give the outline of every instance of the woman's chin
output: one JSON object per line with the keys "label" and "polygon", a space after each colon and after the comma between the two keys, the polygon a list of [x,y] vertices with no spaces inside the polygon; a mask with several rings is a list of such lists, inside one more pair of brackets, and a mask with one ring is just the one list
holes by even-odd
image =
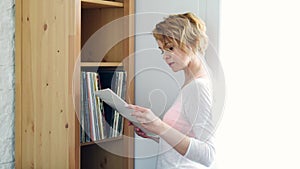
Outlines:
{"label": "woman's chin", "polygon": [[172,68],[171,66],[171,68],[173,72],[178,72],[179,70],[175,68]]}

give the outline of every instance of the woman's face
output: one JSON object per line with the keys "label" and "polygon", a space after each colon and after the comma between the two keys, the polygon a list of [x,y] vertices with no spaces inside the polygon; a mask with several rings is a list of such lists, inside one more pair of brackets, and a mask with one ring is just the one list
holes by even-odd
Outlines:
{"label": "woman's face", "polygon": [[158,40],[157,42],[160,50],[162,51],[163,58],[168,65],[169,65],[171,69],[175,72],[186,69],[191,59],[190,58],[187,54],[177,47],[175,47],[170,43],[171,44],[167,44],[166,43],[165,48],[161,41]]}

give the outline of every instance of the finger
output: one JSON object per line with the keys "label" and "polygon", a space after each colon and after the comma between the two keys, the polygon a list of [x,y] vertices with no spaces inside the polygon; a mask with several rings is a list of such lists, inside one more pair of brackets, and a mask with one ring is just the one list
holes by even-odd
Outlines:
{"label": "finger", "polygon": [[142,112],[138,111],[133,111],[131,114],[131,116],[140,117],[142,117],[143,113],[142,115]]}
{"label": "finger", "polygon": [[137,132],[138,135],[145,137],[147,135],[143,132]]}
{"label": "finger", "polygon": [[128,104],[127,104],[124,106],[130,109],[134,109],[135,110],[136,109],[136,105]]}
{"label": "finger", "polygon": [[132,104],[125,104],[125,107],[130,108],[134,107],[133,106]]}
{"label": "finger", "polygon": [[134,108],[134,109],[139,111],[144,112],[148,110],[147,108],[135,105]]}
{"label": "finger", "polygon": [[126,107],[132,109],[143,112],[148,110],[148,109],[140,106],[129,104],[127,105],[126,106]]}
{"label": "finger", "polygon": [[139,135],[145,135],[145,133],[141,130],[135,132]]}
{"label": "finger", "polygon": [[144,138],[149,138],[149,136],[143,132],[141,133],[137,133],[138,135]]}

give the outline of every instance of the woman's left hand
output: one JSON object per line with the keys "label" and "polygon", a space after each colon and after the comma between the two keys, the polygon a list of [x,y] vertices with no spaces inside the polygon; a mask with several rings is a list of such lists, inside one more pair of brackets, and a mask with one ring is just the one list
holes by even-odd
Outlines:
{"label": "woman's left hand", "polygon": [[150,109],[135,105],[130,105],[130,103],[127,107],[134,110],[131,115],[136,117],[137,120],[140,124],[141,122],[142,127],[151,132],[158,135],[161,131],[160,132],[160,127],[162,122],[161,119],[156,116]]}

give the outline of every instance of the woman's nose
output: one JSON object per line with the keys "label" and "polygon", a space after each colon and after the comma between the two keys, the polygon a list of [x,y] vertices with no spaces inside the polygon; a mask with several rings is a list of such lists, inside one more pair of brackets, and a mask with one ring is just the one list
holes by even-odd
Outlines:
{"label": "woman's nose", "polygon": [[164,52],[163,57],[164,60],[170,59],[171,57],[170,53],[166,52]]}

